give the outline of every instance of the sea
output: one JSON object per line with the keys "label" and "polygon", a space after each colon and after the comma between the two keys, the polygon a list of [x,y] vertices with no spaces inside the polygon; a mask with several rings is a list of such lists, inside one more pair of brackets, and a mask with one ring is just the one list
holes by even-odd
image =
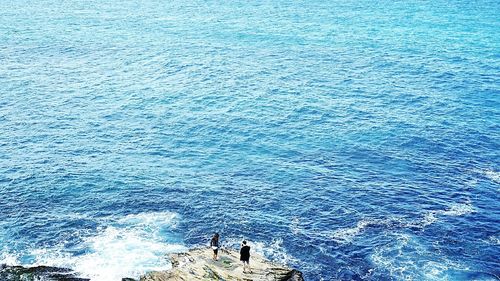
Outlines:
{"label": "sea", "polygon": [[122,277],[138,278],[142,273],[170,268],[168,254],[208,245],[213,233],[219,232],[223,247],[236,249],[245,238],[253,252],[303,272],[305,280],[500,280],[500,1],[496,0],[139,0],[0,0],[0,264],[29,266],[44,265],[70,268],[93,281],[120,281]]}

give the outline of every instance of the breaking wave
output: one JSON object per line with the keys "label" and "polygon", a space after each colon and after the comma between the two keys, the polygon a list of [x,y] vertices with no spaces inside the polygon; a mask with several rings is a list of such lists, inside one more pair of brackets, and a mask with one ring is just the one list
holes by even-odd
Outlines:
{"label": "breaking wave", "polygon": [[[29,254],[34,257],[34,262],[23,265],[28,266],[47,265],[74,269],[80,276],[90,278],[94,281],[109,281],[120,280],[124,277],[136,278],[148,271],[157,270],[164,270],[170,268],[170,262],[167,257],[168,253],[185,251],[186,249],[179,241],[174,232],[179,218],[178,214],[167,212],[155,212],[130,215],[117,219],[108,219],[109,225],[102,227],[94,236],[82,237],[83,242],[70,251],[83,253],[76,256],[62,246],[48,249],[32,249]],[[0,259],[0,263],[19,264],[19,259],[16,254],[4,253]]]}

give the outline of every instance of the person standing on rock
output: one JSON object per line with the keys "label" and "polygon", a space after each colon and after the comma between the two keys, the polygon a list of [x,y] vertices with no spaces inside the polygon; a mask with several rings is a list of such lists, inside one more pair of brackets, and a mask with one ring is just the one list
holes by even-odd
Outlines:
{"label": "person standing on rock", "polygon": [[242,243],[240,251],[240,259],[243,263],[243,273],[247,273],[247,267],[248,269],[248,273],[250,273],[252,272],[249,265],[250,253],[250,246],[247,245],[247,241],[244,240]]}
{"label": "person standing on rock", "polygon": [[217,233],[215,233],[210,242],[210,245],[213,250],[213,260],[217,261],[218,259],[219,240],[219,234]]}

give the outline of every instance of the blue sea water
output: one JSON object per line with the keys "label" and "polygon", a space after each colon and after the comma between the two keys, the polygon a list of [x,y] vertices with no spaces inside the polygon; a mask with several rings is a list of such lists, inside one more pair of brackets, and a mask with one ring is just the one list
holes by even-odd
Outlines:
{"label": "blue sea water", "polygon": [[181,0],[161,1],[1,0],[0,5],[0,264],[67,266],[94,280],[111,281],[169,267],[166,254],[206,244],[213,232],[219,232],[226,247],[237,246],[242,239],[248,239],[253,250],[304,272],[306,280],[500,280],[500,2],[495,0],[461,1],[440,0],[376,1],[359,0],[305,1],[260,0],[252,1]]}

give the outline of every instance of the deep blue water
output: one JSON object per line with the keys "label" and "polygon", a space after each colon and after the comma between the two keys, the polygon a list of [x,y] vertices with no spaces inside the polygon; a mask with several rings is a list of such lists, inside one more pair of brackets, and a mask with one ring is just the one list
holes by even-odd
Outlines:
{"label": "deep blue water", "polygon": [[255,251],[305,272],[306,280],[498,280],[500,265],[500,2],[495,0],[321,1],[233,1],[191,0],[154,1],[0,0],[0,263],[31,265],[44,264],[71,267],[94,280],[112,281],[168,266],[165,254],[208,243],[211,234],[218,230],[226,246],[236,246],[245,237]]}

